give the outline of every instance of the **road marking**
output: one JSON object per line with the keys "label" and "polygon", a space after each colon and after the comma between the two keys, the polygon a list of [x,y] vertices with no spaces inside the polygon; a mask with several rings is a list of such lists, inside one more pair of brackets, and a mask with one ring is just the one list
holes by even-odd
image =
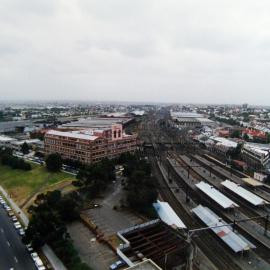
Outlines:
{"label": "road marking", "polygon": [[10,247],[10,244],[8,240],[7,242],[6,242],[9,247]]}
{"label": "road marking", "polygon": [[18,262],[18,260],[15,256],[14,259],[17,264]]}

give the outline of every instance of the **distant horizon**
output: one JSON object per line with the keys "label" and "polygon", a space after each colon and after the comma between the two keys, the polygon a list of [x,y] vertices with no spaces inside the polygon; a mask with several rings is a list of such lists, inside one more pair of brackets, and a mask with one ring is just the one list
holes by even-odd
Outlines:
{"label": "distant horizon", "polygon": [[24,99],[26,100],[18,99],[11,99],[9,100],[0,100],[0,104],[3,105],[6,103],[11,104],[26,104],[57,103],[74,103],[74,104],[78,103],[85,104],[85,103],[94,104],[100,103],[101,104],[116,104],[140,105],[193,105],[197,106],[201,105],[226,106],[241,106],[245,104],[248,104],[248,107],[269,107],[270,109],[270,105],[255,104],[251,104],[245,102],[241,103],[208,103],[176,102],[166,102],[144,101],[128,101],[106,100],[95,100],[65,99],[31,99]]}

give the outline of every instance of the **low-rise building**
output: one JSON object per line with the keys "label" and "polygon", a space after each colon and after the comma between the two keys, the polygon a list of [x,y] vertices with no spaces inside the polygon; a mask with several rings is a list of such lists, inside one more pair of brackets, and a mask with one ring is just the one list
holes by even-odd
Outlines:
{"label": "low-rise building", "polygon": [[0,136],[0,146],[3,147],[10,147],[11,143],[16,142],[17,140],[17,139],[1,135]]}
{"label": "low-rise building", "polygon": [[58,153],[62,156],[63,159],[79,160],[80,162],[90,164],[90,163],[99,161],[103,158],[114,158],[125,152],[134,152],[137,147],[137,135],[128,135],[123,132],[122,124],[113,124],[111,128],[97,129],[89,129],[65,132],[64,131],[50,130],[46,133],[44,138],[45,154]]}
{"label": "low-rise building", "polygon": [[246,143],[245,143],[242,148],[241,153],[243,160],[250,166],[256,169],[262,169],[264,168],[269,169],[270,167],[270,146],[266,144]]}

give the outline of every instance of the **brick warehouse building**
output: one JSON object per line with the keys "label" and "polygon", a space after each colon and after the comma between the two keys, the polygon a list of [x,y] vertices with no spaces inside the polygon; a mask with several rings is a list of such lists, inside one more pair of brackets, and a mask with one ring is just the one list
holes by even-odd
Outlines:
{"label": "brick warehouse building", "polygon": [[90,163],[99,161],[103,158],[113,158],[118,156],[122,153],[135,151],[137,147],[137,135],[128,135],[123,132],[122,124],[113,124],[111,128],[101,129],[86,129],[84,130],[67,132],[55,130],[50,130],[46,133],[44,138],[45,154],[58,153],[65,159],[79,160],[80,162],[90,164]]}

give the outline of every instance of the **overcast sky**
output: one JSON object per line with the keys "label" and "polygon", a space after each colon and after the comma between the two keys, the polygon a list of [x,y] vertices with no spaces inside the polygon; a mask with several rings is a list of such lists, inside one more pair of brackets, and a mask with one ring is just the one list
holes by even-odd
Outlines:
{"label": "overcast sky", "polygon": [[210,103],[244,103],[270,105],[270,0],[253,1],[247,0],[138,0],[1,0],[0,9],[0,90],[1,100],[9,99],[64,99],[112,101],[142,101]]}

